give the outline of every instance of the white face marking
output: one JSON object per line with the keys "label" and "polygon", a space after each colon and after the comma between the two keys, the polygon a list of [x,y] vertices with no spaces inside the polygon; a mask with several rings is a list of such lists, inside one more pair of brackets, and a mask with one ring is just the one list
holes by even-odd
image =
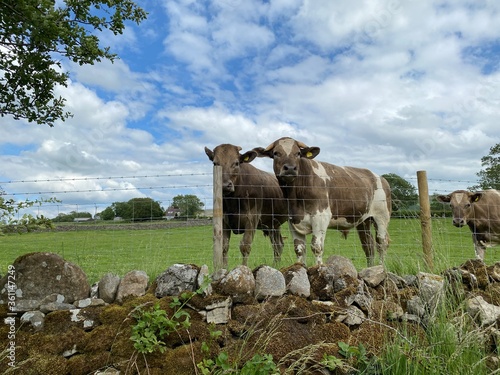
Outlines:
{"label": "white face marking", "polygon": [[460,203],[464,197],[464,194],[462,193],[456,193],[454,196],[457,203],[460,204]]}
{"label": "white face marking", "polygon": [[292,151],[294,144],[295,146],[295,141],[291,139],[283,139],[285,140],[281,140],[279,143],[282,147],[286,155],[290,155]]}

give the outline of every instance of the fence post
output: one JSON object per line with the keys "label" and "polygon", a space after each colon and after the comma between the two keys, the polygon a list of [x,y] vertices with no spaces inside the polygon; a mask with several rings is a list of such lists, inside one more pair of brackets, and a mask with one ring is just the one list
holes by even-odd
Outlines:
{"label": "fence post", "polygon": [[223,228],[223,212],[222,189],[222,167],[214,165],[213,172],[213,260],[214,270],[217,271],[223,267],[223,238],[222,234]]}
{"label": "fence post", "polygon": [[422,236],[422,241],[424,257],[424,260],[429,270],[433,271],[434,266],[433,261],[432,234],[431,221],[431,215],[427,180],[426,171],[417,171],[417,175],[420,209],[420,216]]}

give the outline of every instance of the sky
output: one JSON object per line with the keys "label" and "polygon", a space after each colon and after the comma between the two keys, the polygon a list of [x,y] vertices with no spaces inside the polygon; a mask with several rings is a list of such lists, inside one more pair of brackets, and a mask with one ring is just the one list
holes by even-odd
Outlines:
{"label": "sky", "polygon": [[[209,208],[212,204],[212,165],[203,150],[227,142],[241,147],[243,151],[266,146],[285,135],[322,149],[316,159],[338,165],[368,168],[378,174],[395,173],[416,185],[416,171],[426,170],[430,191],[443,193],[475,185],[482,159],[500,139],[500,3],[496,0],[474,1],[354,0],[276,0],[260,1],[230,0],[199,1],[183,0],[141,0],[137,3],[149,13],[148,19],[139,25],[128,23],[123,35],[98,34],[103,46],[109,46],[121,59],[82,67],[62,60],[63,69],[71,73],[67,88],[57,88],[73,117],[50,128],[6,117],[0,118],[0,185],[8,197],[18,200],[54,197],[62,201],[56,208],[48,206],[37,209],[48,216],[70,210],[97,212],[114,203],[140,197],[151,197],[166,208],[173,197],[180,194],[196,194]],[[272,171],[272,159],[257,159],[255,166]]]}

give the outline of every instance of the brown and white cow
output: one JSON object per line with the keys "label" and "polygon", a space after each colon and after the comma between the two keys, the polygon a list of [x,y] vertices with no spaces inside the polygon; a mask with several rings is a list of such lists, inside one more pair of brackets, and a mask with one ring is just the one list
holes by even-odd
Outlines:
{"label": "brown and white cow", "polygon": [[309,147],[302,143],[291,138],[285,137],[277,140],[265,148],[255,148],[259,155],[272,158],[274,171],[285,197],[288,201],[290,229],[294,239],[294,248],[299,262],[306,263],[306,235],[312,234],[311,247],[316,259],[316,264],[321,264],[324,250],[324,242],[328,226],[335,228],[346,234],[352,227],[357,229],[369,267],[375,263],[375,244],[371,231],[371,223],[375,225],[377,249],[382,263],[389,242],[388,229],[391,213],[391,194],[389,185],[386,180],[366,169],[339,166],[313,160],[320,152],[319,147]]}
{"label": "brown and white cow", "polygon": [[436,198],[441,202],[450,203],[453,217],[453,225],[457,227],[462,227],[466,225],[471,229],[476,257],[484,261],[486,247],[496,244],[500,244],[500,191],[491,189],[483,191],[473,192],[462,190],[457,190],[447,195],[441,195]]}
{"label": "brown and white cow", "polygon": [[256,168],[249,163],[258,155],[255,151],[249,151],[244,154],[240,154],[241,147],[228,144],[221,144],[212,151],[205,146],[205,152],[214,165],[222,166],[223,190],[223,266],[227,267],[229,243],[231,234],[243,234],[240,244],[240,251],[243,257],[242,265],[247,265],[248,259],[256,229],[262,230],[265,236],[269,236],[273,247],[275,264],[280,262],[284,244],[280,229],[281,224],[287,221],[287,208],[280,188],[274,175]]}

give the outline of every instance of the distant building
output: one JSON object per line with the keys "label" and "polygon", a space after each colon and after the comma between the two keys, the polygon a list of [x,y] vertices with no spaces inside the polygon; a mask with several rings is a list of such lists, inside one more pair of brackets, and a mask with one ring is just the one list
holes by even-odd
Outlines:
{"label": "distant building", "polygon": [[181,212],[181,211],[179,208],[171,206],[170,206],[166,209],[165,214],[164,218],[165,217],[168,220],[170,220],[180,216]]}
{"label": "distant building", "polygon": [[74,222],[83,222],[92,221],[92,218],[88,217],[83,217],[85,218],[74,218]]}

